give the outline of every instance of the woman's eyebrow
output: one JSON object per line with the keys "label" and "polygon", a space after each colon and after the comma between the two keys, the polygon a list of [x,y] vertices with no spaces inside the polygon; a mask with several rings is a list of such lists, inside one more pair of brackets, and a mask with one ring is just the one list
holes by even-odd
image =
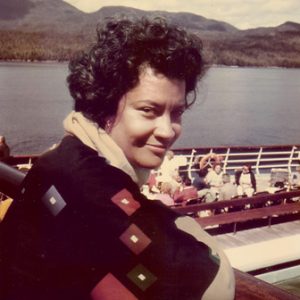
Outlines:
{"label": "woman's eyebrow", "polygon": [[155,101],[148,99],[140,99],[142,100],[137,100],[137,103],[142,103],[154,105],[161,105]]}
{"label": "woman's eyebrow", "polygon": [[[150,105],[157,108],[161,108],[165,106],[165,103],[159,103],[155,101],[148,99],[141,99],[143,100],[139,100],[135,103],[138,105],[143,104]],[[181,103],[177,103],[173,105],[172,109],[178,110],[179,109],[186,109],[186,104],[184,100],[183,100],[179,102]]]}
{"label": "woman's eyebrow", "polygon": [[134,105],[146,105],[156,108],[160,108],[164,107],[164,105],[156,102],[152,100],[139,100],[135,102]]}

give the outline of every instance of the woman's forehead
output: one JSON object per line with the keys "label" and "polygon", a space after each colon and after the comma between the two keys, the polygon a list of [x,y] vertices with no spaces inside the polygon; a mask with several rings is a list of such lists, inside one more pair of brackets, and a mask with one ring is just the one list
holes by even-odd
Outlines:
{"label": "woman's forehead", "polygon": [[163,100],[170,98],[170,99],[177,100],[176,102],[180,102],[185,103],[186,89],[185,81],[183,80],[169,78],[162,74],[158,73],[154,70],[149,67],[144,69],[139,76],[139,81],[137,85],[126,93],[131,96],[138,96],[140,100],[150,100],[154,101],[162,99]]}

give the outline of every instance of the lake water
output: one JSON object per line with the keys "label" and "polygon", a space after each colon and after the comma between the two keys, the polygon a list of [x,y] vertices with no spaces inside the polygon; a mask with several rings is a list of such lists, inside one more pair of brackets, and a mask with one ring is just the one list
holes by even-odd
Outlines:
{"label": "lake water", "polygon": [[[208,72],[199,87],[197,102],[184,116],[184,129],[181,137],[174,146],[181,147],[247,145],[300,144],[300,69],[212,67]],[[68,92],[65,79],[67,74],[67,64],[57,63],[4,63],[0,64],[0,135],[5,135],[13,154],[40,153],[55,143],[59,141],[63,134],[62,123],[63,119],[72,108],[72,100]]]}

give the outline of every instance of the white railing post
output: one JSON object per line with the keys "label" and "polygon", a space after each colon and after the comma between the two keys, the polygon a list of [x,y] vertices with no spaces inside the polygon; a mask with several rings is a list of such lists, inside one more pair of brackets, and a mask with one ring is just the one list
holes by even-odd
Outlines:
{"label": "white railing post", "polygon": [[256,174],[260,174],[259,165],[260,167],[260,160],[262,155],[263,149],[263,147],[260,147],[260,148],[257,159],[256,164]]}
{"label": "white railing post", "polygon": [[293,146],[289,157],[288,164],[288,169],[290,175],[291,173],[291,166],[294,155],[294,153],[296,148],[297,147]]}
{"label": "white railing post", "polygon": [[226,172],[226,167],[229,159],[230,149],[231,148],[227,148],[227,149],[224,162],[223,167],[223,171]]}
{"label": "white railing post", "polygon": [[197,150],[193,149],[192,150],[190,157],[188,168],[188,176],[191,181],[193,179],[192,176],[191,170],[193,165],[194,157],[194,153],[195,155],[196,151]]}

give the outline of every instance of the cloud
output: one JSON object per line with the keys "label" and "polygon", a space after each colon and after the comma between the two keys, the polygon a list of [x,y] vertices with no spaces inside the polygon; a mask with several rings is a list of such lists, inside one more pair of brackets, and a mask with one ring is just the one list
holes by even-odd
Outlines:
{"label": "cloud", "polygon": [[27,14],[30,9],[33,5],[29,0],[0,0],[0,19],[8,20],[22,17]]}

